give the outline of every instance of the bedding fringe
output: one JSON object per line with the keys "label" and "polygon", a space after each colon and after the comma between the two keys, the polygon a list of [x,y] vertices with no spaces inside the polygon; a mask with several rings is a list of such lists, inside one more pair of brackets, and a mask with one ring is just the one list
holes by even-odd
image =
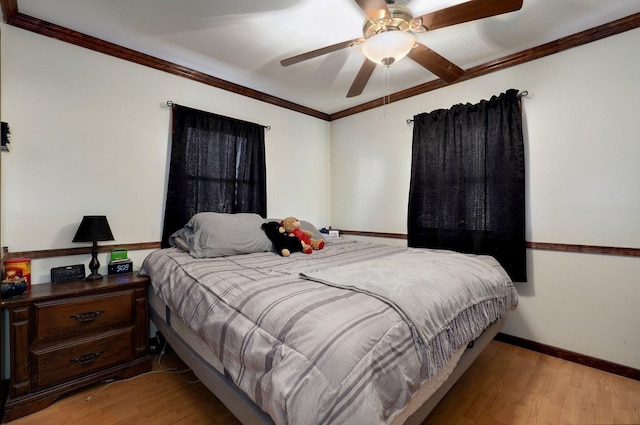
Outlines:
{"label": "bedding fringe", "polygon": [[511,303],[505,298],[498,298],[483,301],[462,311],[440,332],[430,341],[426,342],[421,339],[413,325],[411,325],[415,343],[421,349],[417,350],[422,356],[421,360],[425,368],[426,379],[432,378],[447,362],[459,348],[478,338],[486,328],[506,315]]}

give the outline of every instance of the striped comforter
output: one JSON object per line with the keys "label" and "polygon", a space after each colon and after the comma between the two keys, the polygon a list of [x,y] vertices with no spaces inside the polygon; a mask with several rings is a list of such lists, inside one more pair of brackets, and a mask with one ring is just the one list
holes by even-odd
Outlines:
{"label": "striped comforter", "polygon": [[[382,263],[411,249],[337,239],[328,241],[323,250],[307,255],[298,252],[287,259],[269,252],[205,259],[195,259],[175,248],[156,251],[145,259],[141,270],[150,276],[153,289],[172,310],[206,341],[224,365],[226,374],[278,424],[387,424],[403,408],[423,381],[433,375],[454,351],[477,337],[483,329],[515,307],[518,298],[509,280],[498,279],[489,291],[475,278],[463,274],[469,285],[483,287],[477,301],[464,294],[462,303],[434,311],[429,319],[438,322],[429,334],[404,311],[398,300],[387,300],[383,294],[372,296],[361,288],[350,289],[339,283],[323,282],[327,271],[353,270],[354,265],[362,265],[362,276],[373,270],[372,263]],[[459,274],[464,262],[471,258],[504,276],[504,272],[491,257],[461,256],[460,266],[449,265],[451,279]],[[438,304],[445,298],[441,295],[431,300],[423,300],[425,304]],[[386,283],[391,287],[395,284],[392,275],[385,274]],[[448,291],[447,284],[437,283],[444,292]],[[429,251],[430,256],[449,255]],[[380,286],[385,280],[377,280],[374,286]]]}

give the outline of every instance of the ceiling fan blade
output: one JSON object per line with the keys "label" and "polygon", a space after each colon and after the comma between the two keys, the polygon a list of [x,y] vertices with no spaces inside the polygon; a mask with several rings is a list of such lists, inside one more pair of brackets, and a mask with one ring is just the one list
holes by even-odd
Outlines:
{"label": "ceiling fan blade", "polygon": [[387,18],[391,16],[390,12],[388,8],[385,0],[356,0],[356,2],[361,9],[363,10],[367,17],[367,19],[376,19]]}
{"label": "ceiling fan blade", "polygon": [[349,47],[356,45],[362,42],[363,40],[359,38],[338,43],[318,49],[304,53],[288,58],[284,59],[280,62],[282,66],[288,66],[310,59],[340,50]]}
{"label": "ceiling fan blade", "polygon": [[357,96],[361,94],[377,64],[367,59],[366,58],[348,92],[346,96],[348,98]]}
{"label": "ceiling fan blade", "polygon": [[420,43],[416,43],[413,49],[409,52],[408,56],[413,60],[446,82],[449,83],[453,82],[464,75],[464,70],[429,48]]}
{"label": "ceiling fan blade", "polygon": [[432,30],[466,22],[515,11],[521,9],[524,0],[472,0],[414,18],[411,22],[411,30],[418,31]]}

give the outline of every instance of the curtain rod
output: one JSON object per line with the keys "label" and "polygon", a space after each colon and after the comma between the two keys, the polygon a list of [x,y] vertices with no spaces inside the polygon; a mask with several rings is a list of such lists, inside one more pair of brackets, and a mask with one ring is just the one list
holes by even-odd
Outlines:
{"label": "curtain rod", "polygon": [[[529,94],[527,90],[522,90],[524,91],[520,91],[517,96],[520,98],[527,97]],[[412,119],[407,119],[406,122],[407,126],[408,125],[412,124],[414,120]]]}
{"label": "curtain rod", "polygon": [[[174,107],[172,106],[176,105],[173,101],[169,100],[165,102],[168,107]],[[267,130],[271,130],[271,126],[269,125],[260,125]]]}

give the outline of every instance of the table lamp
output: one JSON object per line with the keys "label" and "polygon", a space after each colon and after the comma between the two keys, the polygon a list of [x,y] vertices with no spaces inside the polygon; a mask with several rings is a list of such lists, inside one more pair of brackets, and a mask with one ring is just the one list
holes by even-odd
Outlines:
{"label": "table lamp", "polygon": [[73,242],[93,242],[92,254],[92,258],[89,264],[90,275],[86,277],[86,280],[98,280],[104,278],[98,271],[100,264],[97,258],[98,251],[97,246],[97,241],[105,241],[114,240],[110,227],[107,220],[106,216],[84,216],[76,233],[73,239]]}

